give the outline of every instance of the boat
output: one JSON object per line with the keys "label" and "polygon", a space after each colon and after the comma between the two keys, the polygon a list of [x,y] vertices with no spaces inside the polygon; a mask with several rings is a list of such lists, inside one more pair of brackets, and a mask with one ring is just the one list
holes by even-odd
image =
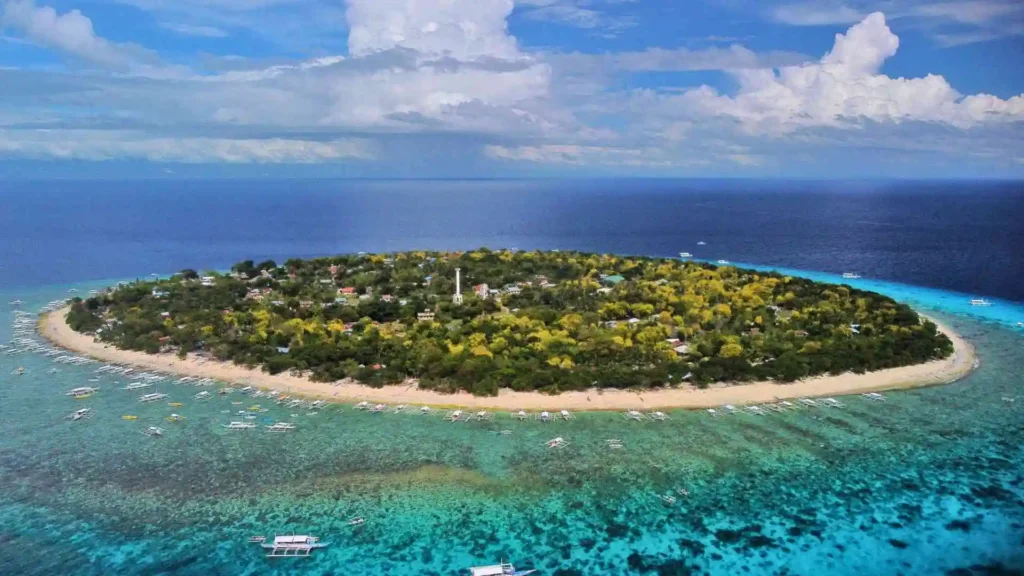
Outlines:
{"label": "boat", "polygon": [[882,395],[883,394],[872,392],[862,394],[862,397],[872,400],[879,401],[884,401],[885,397]]}
{"label": "boat", "polygon": [[551,421],[551,417],[550,413],[546,411],[542,411],[540,415],[539,416],[540,421],[545,422],[549,422]]}
{"label": "boat", "polygon": [[352,526],[356,526],[361,525],[365,523],[365,519],[361,517],[355,517],[348,520],[348,525]]}
{"label": "boat", "polygon": [[293,424],[285,422],[280,422],[273,424],[266,427],[269,432],[284,432],[293,431],[297,428]]}
{"label": "boat", "polygon": [[256,427],[256,424],[247,422],[233,421],[228,424],[223,426],[224,428],[232,430],[252,429]]}
{"label": "boat", "polygon": [[665,503],[670,505],[675,503],[676,502],[676,498],[670,495],[659,495],[659,498]]}
{"label": "boat", "polygon": [[548,448],[563,448],[568,445],[568,442],[561,437],[557,437],[548,441],[546,444]]}
{"label": "boat", "polygon": [[167,397],[167,394],[159,393],[150,393],[144,395],[139,398],[139,402],[146,403],[157,401]]}
{"label": "boat", "polygon": [[162,436],[164,433],[163,429],[151,426],[142,432],[149,436],[158,437]]}
{"label": "boat", "polygon": [[99,388],[85,387],[79,387],[73,389],[65,394],[68,396],[70,396],[76,399],[82,399],[87,398],[91,396],[100,389]]}
{"label": "boat", "polygon": [[976,299],[971,299],[968,303],[972,306],[978,306],[985,307],[993,305],[984,298],[978,298]]}
{"label": "boat", "polygon": [[137,420],[137,416],[135,415],[122,415],[122,419],[128,421],[132,421]]}
{"label": "boat", "polygon": [[208,391],[204,391],[206,390],[200,392],[193,396],[193,399],[199,400],[208,399],[211,395],[212,394]]}
{"label": "boat", "polygon": [[172,413],[171,415],[165,418],[166,421],[171,422],[180,422],[185,420],[185,417],[175,413]]}
{"label": "boat", "polygon": [[126,385],[123,389],[124,390],[132,391],[137,390],[148,388],[154,385],[150,383],[138,382],[133,382]]}
{"label": "boat", "polygon": [[686,259],[687,258],[691,258],[692,256],[692,254],[688,252],[680,252],[679,254],[680,258]]}
{"label": "boat", "polygon": [[64,418],[70,420],[75,421],[91,417],[93,414],[93,410],[90,408],[83,408],[73,412]]}
{"label": "boat", "polygon": [[16,299],[10,302],[9,301],[9,305],[14,306],[19,306],[24,303],[20,299]]}
{"label": "boat", "polygon": [[292,557],[308,557],[314,549],[326,547],[327,543],[320,543],[319,538],[305,535],[289,535],[287,536],[275,536],[273,542],[269,544],[265,542],[260,543],[262,548],[269,550],[266,556],[269,558]]}
{"label": "boat", "polygon": [[15,370],[16,375],[22,375],[26,372],[25,371],[24,367],[20,367],[20,366]]}
{"label": "boat", "polygon": [[1024,328],[1024,321],[1020,322],[1017,322],[1016,325],[1019,328]]}
{"label": "boat", "polygon": [[858,274],[850,272],[846,272],[842,274],[842,278],[847,279],[858,279],[862,277]]}
{"label": "boat", "polygon": [[728,265],[729,263],[729,261],[727,260],[721,259],[716,261],[716,263],[719,265]]}
{"label": "boat", "polygon": [[183,403],[179,402],[170,402],[168,405],[172,407],[182,407],[183,405]]}
{"label": "boat", "polygon": [[248,539],[249,543],[261,543],[265,542],[266,538],[263,536],[252,536]]}
{"label": "boat", "polygon": [[513,565],[502,560],[499,564],[484,566],[470,567],[470,576],[526,576],[538,572],[534,569],[517,571]]}
{"label": "boat", "polygon": [[702,246],[706,245],[706,242],[702,241],[699,241],[697,244],[697,245]]}

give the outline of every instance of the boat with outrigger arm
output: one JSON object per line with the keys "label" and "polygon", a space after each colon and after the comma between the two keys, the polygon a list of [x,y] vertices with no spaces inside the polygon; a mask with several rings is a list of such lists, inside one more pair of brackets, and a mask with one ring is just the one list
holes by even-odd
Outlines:
{"label": "boat with outrigger arm", "polygon": [[265,537],[259,536],[250,537],[249,543],[259,543],[262,548],[268,551],[266,558],[308,557],[314,550],[328,546],[328,544],[320,542],[319,538],[306,535],[284,535],[275,537],[271,543],[267,543]]}
{"label": "boat with outrigger arm", "polygon": [[534,569],[523,570],[517,571],[512,564],[502,560],[499,564],[484,566],[469,567],[469,576],[526,576],[538,572]]}

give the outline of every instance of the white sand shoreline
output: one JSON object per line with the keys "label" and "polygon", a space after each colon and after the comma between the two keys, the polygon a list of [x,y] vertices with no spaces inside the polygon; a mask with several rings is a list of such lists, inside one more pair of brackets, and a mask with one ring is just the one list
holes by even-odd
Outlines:
{"label": "white sand shoreline", "polygon": [[954,344],[954,352],[949,358],[912,366],[888,369],[859,375],[850,373],[834,376],[820,376],[788,384],[762,382],[733,385],[717,385],[703,390],[690,387],[639,391],[617,390],[593,390],[569,392],[554,396],[533,392],[520,392],[502,389],[497,397],[477,397],[467,393],[449,394],[419,389],[415,383],[375,388],[349,381],[330,383],[314,382],[306,378],[283,374],[274,375],[226,362],[189,358],[182,360],[173,355],[121,350],[97,341],[92,336],[75,332],[65,322],[66,308],[41,317],[38,328],[40,334],[55,345],[104,362],[126,364],[147,370],[202,377],[340,402],[369,401],[393,404],[409,404],[503,410],[583,410],[587,411],[668,408],[705,408],[729,404],[740,405],[765,403],[787,398],[833,396],[945,384],[966,376],[975,366],[975,350],[957,334],[941,323],[935,322]]}

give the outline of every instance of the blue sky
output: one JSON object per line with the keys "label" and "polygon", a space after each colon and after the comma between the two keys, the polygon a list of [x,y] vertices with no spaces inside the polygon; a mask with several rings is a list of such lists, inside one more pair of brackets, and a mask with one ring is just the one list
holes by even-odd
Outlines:
{"label": "blue sky", "polygon": [[444,177],[529,176],[1024,177],[1024,3],[1017,0],[873,0],[778,2],[746,0],[97,0],[0,0],[0,177],[130,176],[135,177],[239,176]]}

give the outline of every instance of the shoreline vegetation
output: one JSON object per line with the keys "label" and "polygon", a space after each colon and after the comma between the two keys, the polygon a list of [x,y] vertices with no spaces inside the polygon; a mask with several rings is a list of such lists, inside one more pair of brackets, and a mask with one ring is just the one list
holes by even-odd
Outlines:
{"label": "shoreline vegetation", "polygon": [[953,353],[947,358],[926,363],[859,374],[847,373],[835,376],[820,376],[785,384],[766,381],[740,384],[719,384],[703,389],[690,386],[644,390],[618,390],[596,389],[568,392],[554,396],[536,392],[524,392],[502,389],[497,396],[483,397],[463,392],[450,394],[419,388],[414,380],[377,389],[351,380],[333,383],[318,382],[287,374],[273,374],[227,362],[190,357],[182,360],[173,353],[154,354],[119,349],[96,340],[93,336],[74,331],[65,320],[69,307],[42,316],[39,322],[39,333],[54,345],[100,361],[133,366],[141,369],[187,376],[211,378],[231,384],[244,385],[337,402],[371,401],[385,403],[502,410],[569,410],[588,411],[713,408],[727,404],[748,405],[802,397],[822,397],[905,389],[946,384],[964,377],[974,369],[976,358],[973,347],[949,328],[933,319],[937,327],[953,343]]}
{"label": "shoreline vegetation", "polygon": [[622,407],[683,407],[768,401],[781,397],[827,395],[949,381],[971,368],[973,354],[961,338],[883,294],[778,274],[676,259],[549,251],[493,251],[485,248],[467,252],[417,252],[346,255],[308,260],[240,262],[227,274],[186,270],[169,278],[130,282],[71,301],[56,323],[52,316],[40,328],[58,344],[106,360],[321,397],[446,405],[532,408],[571,405],[577,409],[616,409]]}

